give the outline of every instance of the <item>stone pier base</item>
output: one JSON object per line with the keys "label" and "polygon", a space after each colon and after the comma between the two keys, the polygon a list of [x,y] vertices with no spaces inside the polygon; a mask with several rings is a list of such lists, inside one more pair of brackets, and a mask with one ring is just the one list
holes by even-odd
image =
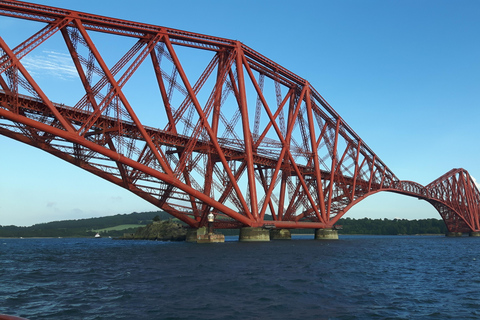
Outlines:
{"label": "stone pier base", "polygon": [[192,242],[190,243],[196,242],[197,234],[197,229],[188,229],[187,231],[186,238],[186,242]]}
{"label": "stone pier base", "polygon": [[253,242],[266,241],[270,241],[270,234],[269,230],[262,228],[245,227],[240,229],[239,240],[239,241],[244,242]]}
{"label": "stone pier base", "polygon": [[222,234],[217,234],[211,233],[209,234],[201,235],[197,235],[197,243],[221,243],[225,242],[225,236]]}
{"label": "stone pier base", "polygon": [[291,240],[291,233],[289,229],[274,229],[270,230],[270,240]]}
{"label": "stone pier base", "polygon": [[186,242],[197,242],[197,236],[199,235],[203,235],[207,234],[207,230],[206,227],[203,227],[198,229],[192,228],[187,230],[186,238]]}
{"label": "stone pier base", "polygon": [[447,232],[446,235],[446,237],[462,237],[463,235],[463,233],[461,232]]}
{"label": "stone pier base", "polygon": [[329,229],[316,229],[315,232],[315,240],[338,240],[338,234],[337,230]]}
{"label": "stone pier base", "polygon": [[478,232],[473,232],[473,231],[469,233],[469,236],[472,237],[480,237],[480,232],[476,231]]}
{"label": "stone pier base", "polygon": [[208,233],[208,229],[205,227],[201,227],[203,228],[196,229],[192,228],[187,230],[186,238],[186,242],[207,243],[212,243],[225,242],[225,236],[222,234]]}

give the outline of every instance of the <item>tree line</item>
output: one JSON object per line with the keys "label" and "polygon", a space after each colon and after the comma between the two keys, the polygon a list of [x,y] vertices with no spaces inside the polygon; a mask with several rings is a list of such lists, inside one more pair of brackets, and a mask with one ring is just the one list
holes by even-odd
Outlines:
{"label": "tree line", "polygon": [[361,219],[343,218],[337,222],[340,228],[339,233],[344,234],[360,234],[383,235],[404,235],[427,234],[444,234],[448,231],[443,220],[439,219],[421,219],[417,220],[395,219],[373,219],[365,218]]}
{"label": "tree line", "polygon": [[[0,237],[94,237],[96,230],[125,225],[146,225],[150,223],[154,220],[167,220],[173,217],[162,211],[154,211],[152,212],[146,212],[126,214],[119,214],[112,216],[84,219],[58,221],[36,224],[28,227],[10,226],[0,226]],[[437,219],[421,219],[417,220],[395,219],[375,219],[365,218],[361,219],[343,218],[338,221],[337,225],[340,234],[360,234],[383,235],[403,235],[426,234],[445,234],[447,230],[443,220]],[[121,236],[125,233],[134,233],[137,228],[129,228],[131,229],[112,230],[104,235],[115,237]],[[239,230],[217,230],[226,235],[237,235]],[[313,233],[313,229],[298,229],[291,232],[294,233]]]}
{"label": "tree line", "polygon": [[[0,226],[0,237],[88,237],[92,237],[96,234],[95,230],[108,228],[123,225],[135,224],[138,225],[145,225],[152,222],[153,218],[157,216],[162,219],[166,219],[171,216],[162,211],[155,211],[153,212],[147,212],[124,214],[119,214],[112,216],[82,219],[56,221],[45,223],[36,224],[27,227],[13,226]],[[128,229],[114,231],[109,231],[108,235],[113,237],[120,236],[127,232],[135,232],[136,228]]]}

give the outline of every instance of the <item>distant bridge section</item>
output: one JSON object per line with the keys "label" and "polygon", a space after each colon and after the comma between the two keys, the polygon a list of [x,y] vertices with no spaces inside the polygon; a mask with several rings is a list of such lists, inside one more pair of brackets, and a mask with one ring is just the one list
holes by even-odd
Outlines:
{"label": "distant bridge section", "polygon": [[[131,191],[194,228],[206,226],[208,214],[214,213],[216,228],[262,227],[330,229],[354,205],[368,196],[381,191],[396,192],[428,201],[438,210],[450,232],[480,232],[479,220],[480,194],[468,173],[462,169],[453,170],[426,186],[413,182],[399,180],[393,173],[308,82],[240,42],[163,27],[105,17],[63,9],[10,0],[0,2],[0,15],[36,22],[39,30],[12,48],[0,37],[0,134],[41,149]],[[69,106],[57,103],[53,94],[48,95],[23,62],[25,57],[48,41],[61,42],[78,74],[72,93],[82,92]],[[106,38],[117,44],[107,55],[97,48]],[[138,103],[134,93],[138,94],[149,103]]]}

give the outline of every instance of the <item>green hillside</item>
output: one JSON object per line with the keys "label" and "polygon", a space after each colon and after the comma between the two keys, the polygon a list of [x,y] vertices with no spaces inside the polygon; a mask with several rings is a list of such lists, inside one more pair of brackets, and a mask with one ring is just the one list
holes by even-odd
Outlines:
{"label": "green hillside", "polygon": [[[134,233],[139,228],[151,223],[154,217],[159,216],[160,220],[165,220],[172,219],[172,216],[162,211],[155,211],[153,212],[146,212],[126,214],[119,214],[112,216],[84,219],[57,221],[33,225],[29,227],[5,226],[0,226],[0,237],[93,237],[97,232],[106,237],[110,236],[115,237],[123,236],[124,233]],[[444,222],[440,219],[425,219],[417,220],[395,219],[391,220],[387,219],[372,219],[368,218],[358,219],[345,218],[339,220],[337,225],[342,226],[338,233],[343,234],[369,234],[384,235],[413,234],[444,234],[447,230]],[[238,230],[218,230],[218,232],[228,235],[238,235]],[[294,233],[313,233],[313,229],[298,229],[291,232]]]}
{"label": "green hillside", "polygon": [[162,221],[172,217],[163,211],[155,211],[153,212],[143,212],[139,213],[135,212],[130,214],[119,214],[112,216],[94,218],[70,220],[57,221],[45,223],[37,224],[27,227],[7,226],[0,226],[0,237],[93,237],[98,231],[104,236],[118,237],[126,233],[134,232],[139,227],[151,223],[153,218],[158,215]]}
{"label": "green hillside", "polygon": [[125,225],[121,225],[105,228],[92,230],[92,231],[100,233],[107,233],[113,231],[121,231],[123,232],[125,230],[134,229],[145,226],[144,224],[123,224]]}

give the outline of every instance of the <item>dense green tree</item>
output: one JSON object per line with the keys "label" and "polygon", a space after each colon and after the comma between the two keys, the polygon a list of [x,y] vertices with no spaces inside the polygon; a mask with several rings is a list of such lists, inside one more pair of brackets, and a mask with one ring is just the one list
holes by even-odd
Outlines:
{"label": "dense green tree", "polygon": [[[0,237],[93,237],[96,232],[92,230],[109,228],[121,225],[146,225],[154,221],[158,221],[171,219],[173,217],[162,211],[148,212],[125,214],[96,218],[73,220],[58,221],[33,225],[29,227],[5,226],[0,226]],[[447,232],[444,220],[434,219],[408,220],[404,219],[372,219],[368,218],[358,219],[347,218],[339,219],[337,226],[342,226],[338,233],[345,234],[401,235],[424,234],[443,234]],[[121,236],[125,233],[134,233],[136,228],[113,231],[109,231],[106,235],[114,237]],[[234,235],[238,234],[238,230],[218,230],[226,235]],[[314,233],[310,228],[303,230],[295,230],[294,233]]]}
{"label": "dense green tree", "polygon": [[395,219],[391,220],[387,219],[371,219],[367,218],[359,219],[343,218],[338,221],[338,225],[343,227],[342,228],[339,233],[346,234],[367,234],[390,235],[406,234],[410,235],[415,234],[443,234],[447,232],[446,226],[443,220],[437,219],[408,220],[404,219]]}
{"label": "dense green tree", "polygon": [[[145,225],[152,222],[152,219],[156,216],[164,218],[172,217],[163,211],[156,211],[154,212],[143,212],[139,213],[135,212],[130,214],[119,214],[112,216],[84,219],[57,221],[46,223],[36,224],[29,227],[5,226],[0,226],[0,237],[87,237],[94,236],[96,232],[92,231],[98,229],[103,229],[123,225],[135,224],[136,225]],[[128,229],[116,231],[111,231],[107,234],[113,237],[123,235],[122,233],[133,232],[137,229]]]}

